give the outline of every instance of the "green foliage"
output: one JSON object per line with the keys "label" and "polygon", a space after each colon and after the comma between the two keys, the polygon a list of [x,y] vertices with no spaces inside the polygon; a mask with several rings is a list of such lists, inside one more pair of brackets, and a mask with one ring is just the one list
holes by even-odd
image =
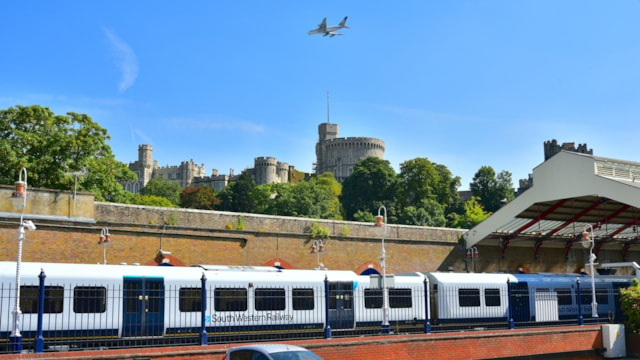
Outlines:
{"label": "green foliage", "polygon": [[167,215],[166,224],[169,225],[173,226],[178,225],[178,215],[176,212],[172,212]]}
{"label": "green foliage", "polygon": [[450,220],[451,227],[458,228],[470,229],[472,228],[486,219],[492,214],[484,211],[481,205],[476,197],[472,197],[471,199],[464,204],[465,213],[463,215],[452,213],[454,214],[449,214]]}
{"label": "green foliage", "polygon": [[350,227],[348,225],[344,225],[340,233],[343,236],[348,236],[350,233]]}
{"label": "green foliage", "polygon": [[333,176],[326,175],[316,178],[312,178],[308,181],[292,184],[285,183],[281,184],[268,184],[257,186],[253,190],[252,194],[257,212],[265,214],[313,218],[332,219],[341,219],[341,207],[339,199],[336,193],[339,186]]}
{"label": "green foliage", "polygon": [[132,204],[150,206],[165,207],[172,208],[177,207],[167,199],[163,197],[152,195],[137,195],[132,203]]}
{"label": "green foliage", "polygon": [[[28,186],[71,191],[77,186],[77,190],[93,192],[98,201],[128,201],[123,187],[117,182],[136,180],[136,175],[124,164],[115,160],[110,147],[106,142],[110,138],[106,129],[102,128],[87,115],[70,112],[65,115],[56,115],[48,107],[34,106],[18,106],[0,111],[0,184],[13,184],[18,178],[22,167],[27,168]],[[79,172],[86,169],[85,175],[76,177],[70,173]]]}
{"label": "green foliage", "polygon": [[256,204],[252,194],[253,191],[256,186],[250,174],[245,170],[240,175],[237,180],[231,183],[217,195],[221,201],[217,208],[219,210],[234,212],[256,213]]}
{"label": "green foliage", "polygon": [[472,193],[478,200],[485,210],[492,213],[498,210],[505,204],[514,199],[515,195],[511,178],[511,173],[503,170],[497,175],[492,167],[488,166],[482,166],[476,173],[470,185],[470,189]]}
{"label": "green foliage", "polygon": [[352,174],[343,181],[342,188],[342,193],[339,198],[345,213],[345,219],[354,221],[356,212],[367,212],[372,213],[377,212],[378,208],[383,205],[390,211],[389,218],[393,219],[393,204],[396,191],[396,173],[388,161],[373,157],[369,157],[356,163]]}
{"label": "green foliage", "polygon": [[375,222],[375,215],[372,213],[368,211],[358,210],[353,216],[353,220],[355,221],[362,222],[366,222],[371,223]]}
{"label": "green foliage", "polygon": [[312,239],[329,239],[330,235],[330,229],[319,224],[315,222],[312,222],[307,229],[310,234]]}
{"label": "green foliage", "polygon": [[181,207],[186,208],[208,210],[213,210],[221,201],[217,198],[213,189],[207,186],[202,187],[189,187],[184,189],[180,194],[180,201]]}
{"label": "green foliage", "polygon": [[152,195],[165,198],[169,200],[173,205],[178,206],[180,203],[180,195],[182,191],[181,187],[179,183],[170,181],[165,179],[161,177],[154,177],[141,189],[140,193],[143,195]]}
{"label": "green foliage", "polygon": [[236,228],[239,230],[244,230],[246,225],[244,217],[240,216],[239,215],[237,219]]}
{"label": "green foliage", "polygon": [[401,170],[398,176],[398,190],[396,194],[396,202],[400,210],[397,221],[402,224],[425,226],[446,226],[445,211],[453,209],[460,201],[457,189],[460,184],[460,178],[453,176],[446,166],[433,163],[426,158],[418,158],[401,163]]}
{"label": "green foliage", "polygon": [[633,333],[640,333],[640,281],[637,279],[633,279],[632,285],[626,289],[620,289],[621,308],[627,319],[625,325],[627,330]]}
{"label": "green foliage", "polygon": [[446,225],[446,220],[443,207],[433,199],[426,199],[417,203],[417,206],[408,206],[402,209],[398,219],[398,222],[402,224],[408,224],[420,226],[442,227]]}

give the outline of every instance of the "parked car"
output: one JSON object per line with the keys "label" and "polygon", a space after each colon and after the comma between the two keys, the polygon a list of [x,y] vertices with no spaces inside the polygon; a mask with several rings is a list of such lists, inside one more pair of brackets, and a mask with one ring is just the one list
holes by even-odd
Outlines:
{"label": "parked car", "polygon": [[299,346],[283,344],[256,344],[254,345],[238,346],[228,350],[223,360],[323,360],[319,356],[308,350]]}

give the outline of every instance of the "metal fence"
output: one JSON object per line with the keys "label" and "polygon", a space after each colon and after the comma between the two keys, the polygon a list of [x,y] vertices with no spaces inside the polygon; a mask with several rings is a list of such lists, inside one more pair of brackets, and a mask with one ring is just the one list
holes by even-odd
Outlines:
{"label": "metal fence", "polygon": [[[419,333],[540,326],[579,325],[587,321],[620,321],[617,290],[596,289],[597,317],[592,313],[593,300],[590,288],[582,289],[579,282],[567,291],[539,289],[534,292],[517,284],[507,284],[500,288],[455,288],[428,292],[428,285],[387,289],[387,300],[385,305],[385,290],[377,288],[354,288],[352,283],[327,283],[316,287],[288,285],[260,287],[219,286],[203,281],[201,287],[169,285],[150,279],[145,283],[127,282],[108,284],[67,284],[45,283],[43,278],[40,285],[23,285],[20,289],[20,313],[16,318],[16,288],[8,283],[0,284],[0,353],[34,351],[34,352],[198,344],[312,338]],[[383,323],[385,307],[388,312],[388,327]],[[16,329],[20,330],[20,343],[16,344]]]}

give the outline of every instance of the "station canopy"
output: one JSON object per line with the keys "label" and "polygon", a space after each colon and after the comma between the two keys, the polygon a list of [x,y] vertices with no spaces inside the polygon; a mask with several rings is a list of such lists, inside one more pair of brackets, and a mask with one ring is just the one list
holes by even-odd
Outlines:
{"label": "station canopy", "polygon": [[593,241],[595,255],[602,249],[622,251],[622,257],[626,262],[629,251],[640,250],[639,234],[640,230],[640,163],[606,158],[569,151],[561,151],[533,169],[533,185],[480,224],[463,234],[467,248],[477,245],[501,245],[503,255],[510,246],[531,247],[537,256],[542,247],[564,248],[566,257],[574,245],[586,245],[582,239],[585,231]]}

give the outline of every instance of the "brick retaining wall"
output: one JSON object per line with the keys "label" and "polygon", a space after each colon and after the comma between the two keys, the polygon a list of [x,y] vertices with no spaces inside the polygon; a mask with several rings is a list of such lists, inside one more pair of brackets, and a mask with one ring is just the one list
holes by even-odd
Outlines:
{"label": "brick retaining wall", "polygon": [[[451,360],[483,359],[532,355],[566,353],[583,351],[593,355],[582,359],[598,359],[602,356],[595,356],[596,351],[602,348],[601,326],[596,325],[585,326],[485,331],[456,333],[370,337],[360,338],[337,338],[325,340],[292,341],[287,343],[300,345],[312,350],[326,360],[362,360],[391,359],[395,360],[424,359]],[[222,359],[227,347],[240,344],[193,346],[119,350],[109,350],[16,355],[0,355],[0,360],[10,359],[71,360],[92,359],[96,360],[117,359],[136,359],[173,360],[177,359],[204,360]]]}

